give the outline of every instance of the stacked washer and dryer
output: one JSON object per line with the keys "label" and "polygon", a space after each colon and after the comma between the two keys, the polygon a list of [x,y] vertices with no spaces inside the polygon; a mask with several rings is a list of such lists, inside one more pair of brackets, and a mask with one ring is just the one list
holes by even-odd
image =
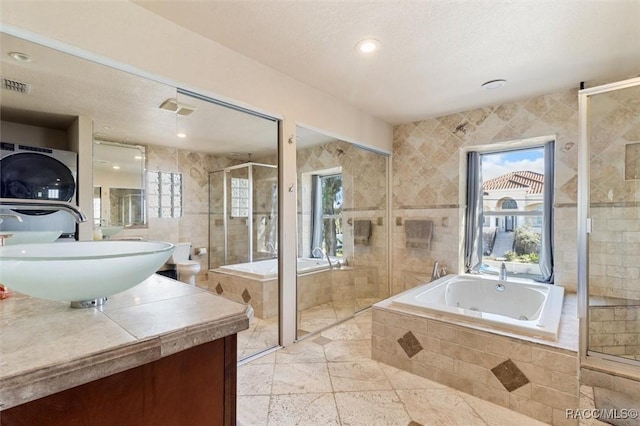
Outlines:
{"label": "stacked washer and dryer", "polygon": [[[77,176],[77,153],[49,148],[28,146],[20,144],[1,142],[0,147],[0,197],[5,198],[48,200],[69,202],[75,204],[76,200]],[[7,209],[0,209],[0,214],[17,214],[23,221],[4,218],[0,224],[0,231],[62,231],[61,238],[77,239],[77,227],[74,218],[69,214],[63,211],[55,211]]]}

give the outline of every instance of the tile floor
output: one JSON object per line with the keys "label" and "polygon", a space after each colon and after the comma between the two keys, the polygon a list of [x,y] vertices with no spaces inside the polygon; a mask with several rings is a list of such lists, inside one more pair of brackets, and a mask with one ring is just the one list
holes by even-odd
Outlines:
{"label": "tile floor", "polygon": [[408,426],[431,425],[506,425],[543,425],[536,420],[445,386],[372,360],[370,355],[371,329],[371,312],[367,311],[351,319],[294,344],[242,365],[238,369],[238,425],[246,426],[273,425],[367,425],[393,425]]}
{"label": "tile floor", "polygon": [[[347,307],[345,304],[329,303],[316,306],[299,312],[298,336],[302,337],[307,334],[319,331],[339,321],[352,316],[355,309],[360,310],[371,306],[380,299],[357,299]],[[278,323],[276,317],[267,319],[263,319],[255,317],[251,323],[249,328],[238,334],[238,358],[241,359],[277,345],[278,343]]]}

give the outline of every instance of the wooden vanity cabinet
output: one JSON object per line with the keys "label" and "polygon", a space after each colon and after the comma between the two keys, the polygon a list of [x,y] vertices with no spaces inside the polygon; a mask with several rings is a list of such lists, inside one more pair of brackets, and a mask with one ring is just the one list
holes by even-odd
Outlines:
{"label": "wooden vanity cabinet", "polygon": [[134,368],[17,406],[0,412],[0,425],[5,426],[45,426],[49,425],[126,426],[169,426],[236,425],[237,335],[233,334],[226,337],[200,345]]}

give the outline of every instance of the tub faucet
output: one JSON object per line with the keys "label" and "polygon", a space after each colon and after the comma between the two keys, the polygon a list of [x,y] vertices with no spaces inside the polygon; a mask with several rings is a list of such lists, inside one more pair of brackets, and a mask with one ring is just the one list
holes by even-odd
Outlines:
{"label": "tub faucet", "polygon": [[[311,256],[315,258],[320,258],[324,257],[324,251],[319,247],[314,247],[311,253]],[[319,250],[320,254],[318,257],[317,253]]]}
{"label": "tub faucet", "polygon": [[433,270],[432,272],[431,281],[434,281],[440,278],[439,263],[438,261],[434,261]]}
{"label": "tub faucet", "polygon": [[80,208],[70,203],[66,202],[53,200],[31,199],[0,198],[0,206],[11,209],[24,210],[36,210],[55,211],[62,210],[72,215],[77,223],[85,222],[87,218]]}
{"label": "tub faucet", "polygon": [[507,281],[507,270],[505,262],[502,262],[499,275],[499,280],[502,281]]}
{"label": "tub faucet", "polygon": [[266,248],[272,256],[272,258],[277,258],[278,254],[277,249],[273,243],[269,241],[270,242],[267,242],[265,246]]}
{"label": "tub faucet", "polygon": [[[326,252],[319,247],[314,247],[311,254],[313,258],[319,258],[326,257],[327,260],[329,265],[330,269],[333,269],[333,265],[329,256],[328,252]],[[320,256],[316,256],[318,251],[320,252]]]}

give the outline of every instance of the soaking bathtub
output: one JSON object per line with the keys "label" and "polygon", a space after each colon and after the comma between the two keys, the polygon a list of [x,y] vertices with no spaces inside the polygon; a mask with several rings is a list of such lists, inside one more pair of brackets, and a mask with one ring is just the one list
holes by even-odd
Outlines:
{"label": "soaking bathtub", "polygon": [[448,275],[433,282],[404,292],[392,299],[392,305],[406,307],[415,310],[446,315],[472,322],[494,326],[501,329],[552,340],[557,339],[564,294],[564,289],[558,286],[542,284],[501,281],[470,275]]}
{"label": "soaking bathtub", "polygon": [[[219,272],[231,274],[239,274],[247,277],[264,280],[276,278],[278,275],[278,259],[270,259],[244,263],[221,266],[217,269]],[[300,274],[312,272],[320,270],[329,269],[329,264],[326,259],[308,258],[297,258],[297,272]]]}

